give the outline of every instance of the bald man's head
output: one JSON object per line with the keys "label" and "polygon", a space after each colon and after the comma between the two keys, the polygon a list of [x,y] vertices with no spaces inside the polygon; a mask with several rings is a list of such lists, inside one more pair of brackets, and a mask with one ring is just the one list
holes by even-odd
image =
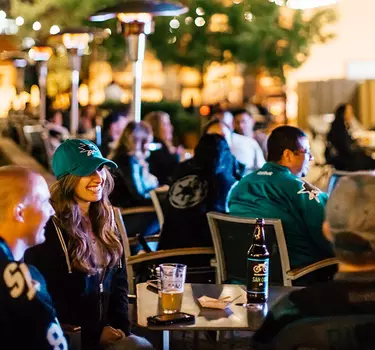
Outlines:
{"label": "bald man's head", "polygon": [[22,240],[25,246],[30,247],[34,245],[42,243],[45,239],[44,234],[44,230],[47,223],[54,211],[50,203],[50,194],[47,183],[41,175],[31,170],[16,166],[0,167],[0,235],[8,242],[18,240]]}
{"label": "bald man's head", "polygon": [[4,166],[0,168],[0,219],[4,219],[6,212],[12,207],[18,203],[24,202],[29,200],[29,197],[33,195],[33,185],[36,179],[37,178],[42,176],[28,169],[22,167],[16,166]]}
{"label": "bald man's head", "polygon": [[50,218],[55,213],[50,203],[50,194],[47,183],[41,175],[33,171],[17,166],[0,167],[0,235],[8,245],[17,259],[21,259],[25,249],[44,242],[45,238],[45,227]]}

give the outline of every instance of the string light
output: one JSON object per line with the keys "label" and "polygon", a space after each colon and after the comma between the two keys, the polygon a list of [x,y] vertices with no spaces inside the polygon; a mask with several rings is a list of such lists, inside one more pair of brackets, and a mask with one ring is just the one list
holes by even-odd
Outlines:
{"label": "string light", "polygon": [[170,44],[174,44],[177,40],[177,37],[175,36],[174,36],[168,40],[169,45]]}
{"label": "string light", "polygon": [[38,21],[36,21],[34,22],[32,27],[34,31],[39,31],[41,28],[41,23]]}
{"label": "string light", "polygon": [[201,27],[205,25],[205,21],[204,18],[200,17],[197,17],[195,20],[195,24],[197,27]]}
{"label": "string light", "polygon": [[58,34],[60,31],[60,29],[58,25],[52,25],[50,29],[50,34],[53,35]]}
{"label": "string light", "polygon": [[199,16],[201,16],[205,15],[205,12],[203,8],[202,7],[198,7],[196,10],[196,14]]}
{"label": "string light", "polygon": [[192,24],[193,22],[193,18],[191,17],[186,17],[185,20],[185,24],[188,25]]}
{"label": "string light", "polygon": [[180,23],[178,19],[172,19],[169,24],[171,28],[176,29],[178,29],[180,27]]}
{"label": "string light", "polygon": [[18,26],[22,26],[24,23],[24,18],[20,16],[18,16],[15,20],[16,25]]}
{"label": "string light", "polygon": [[35,45],[35,40],[33,38],[29,37],[25,37],[23,40],[23,47],[26,48],[30,48]]}
{"label": "string light", "polygon": [[250,12],[245,12],[244,15],[245,19],[250,22],[252,22],[254,17],[252,13]]}

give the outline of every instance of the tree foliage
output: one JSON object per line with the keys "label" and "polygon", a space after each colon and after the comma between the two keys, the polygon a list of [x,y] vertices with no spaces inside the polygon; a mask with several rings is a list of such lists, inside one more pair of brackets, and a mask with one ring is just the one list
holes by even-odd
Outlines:
{"label": "tree foliage", "polygon": [[[280,25],[280,7],[267,0],[244,0],[237,4],[233,3],[229,6],[225,6],[225,1],[190,0],[190,12],[179,19],[180,27],[176,29],[170,29],[170,18],[160,17],[156,19],[156,32],[148,38],[160,61],[196,67],[202,70],[206,62],[217,61],[224,61],[231,58],[254,68],[265,67],[275,75],[283,76],[283,69],[285,65],[295,68],[299,67],[309,55],[309,50],[312,44],[324,42],[333,37],[333,33],[325,33],[325,26],[335,21],[335,12],[331,10],[320,10],[315,12],[309,20],[304,20],[302,11],[293,11],[290,28]],[[228,16],[228,30],[224,32],[210,32],[210,21],[215,14],[224,14]],[[200,28],[186,18],[197,19],[196,8],[203,8],[205,25]]]}
{"label": "tree foliage", "polygon": [[[243,63],[252,68],[266,67],[273,75],[283,76],[285,66],[296,68],[302,64],[308,56],[310,47],[314,43],[324,42],[333,37],[332,33],[326,33],[326,25],[335,21],[335,14],[333,10],[319,10],[314,12],[310,19],[303,19],[303,11],[293,11],[291,26],[285,26],[280,23],[280,14],[281,8],[268,0],[189,0],[188,4],[190,11],[185,15],[178,17],[180,26],[173,30],[170,25],[171,17],[156,17],[155,33],[149,36],[148,44],[162,62],[195,67],[203,71],[207,62],[232,60]],[[61,27],[88,24],[87,18],[91,14],[104,7],[112,5],[119,0],[92,0],[88,1],[68,0],[36,0],[32,3],[25,3],[21,0],[12,0],[12,14],[16,16],[20,15],[25,18],[25,25],[21,34],[23,35],[32,33],[31,26],[36,19],[42,23],[42,28],[47,34],[51,25],[56,24]],[[125,46],[122,35],[116,33],[116,21],[112,20],[101,24],[95,23],[90,25],[99,26],[112,29],[112,36],[104,42],[102,49],[106,50],[112,63],[118,64],[124,60]],[[215,14],[225,14],[228,19],[228,28],[223,32],[210,31],[210,24]],[[205,24],[201,26],[196,26],[195,21],[197,17],[203,18]],[[197,15],[197,8],[202,9],[201,16]]]}

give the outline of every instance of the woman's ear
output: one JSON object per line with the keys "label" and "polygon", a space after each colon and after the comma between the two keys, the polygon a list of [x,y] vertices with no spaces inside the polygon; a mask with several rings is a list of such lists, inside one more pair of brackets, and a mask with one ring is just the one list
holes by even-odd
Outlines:
{"label": "woman's ear", "polygon": [[15,206],[14,211],[14,217],[16,221],[24,223],[24,215],[25,207],[23,203],[19,203]]}
{"label": "woman's ear", "polygon": [[284,163],[285,161],[288,165],[292,160],[292,156],[293,152],[291,150],[287,149],[286,148],[283,152],[282,159],[283,157]]}

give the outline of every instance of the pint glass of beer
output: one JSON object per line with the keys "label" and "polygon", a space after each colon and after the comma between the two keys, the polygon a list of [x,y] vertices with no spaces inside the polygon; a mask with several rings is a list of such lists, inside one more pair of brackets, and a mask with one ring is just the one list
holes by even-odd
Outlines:
{"label": "pint glass of beer", "polygon": [[159,264],[160,269],[161,291],[161,303],[162,309],[165,314],[170,314],[181,311],[182,299],[184,290],[184,286],[186,275],[186,265],[180,264]]}

